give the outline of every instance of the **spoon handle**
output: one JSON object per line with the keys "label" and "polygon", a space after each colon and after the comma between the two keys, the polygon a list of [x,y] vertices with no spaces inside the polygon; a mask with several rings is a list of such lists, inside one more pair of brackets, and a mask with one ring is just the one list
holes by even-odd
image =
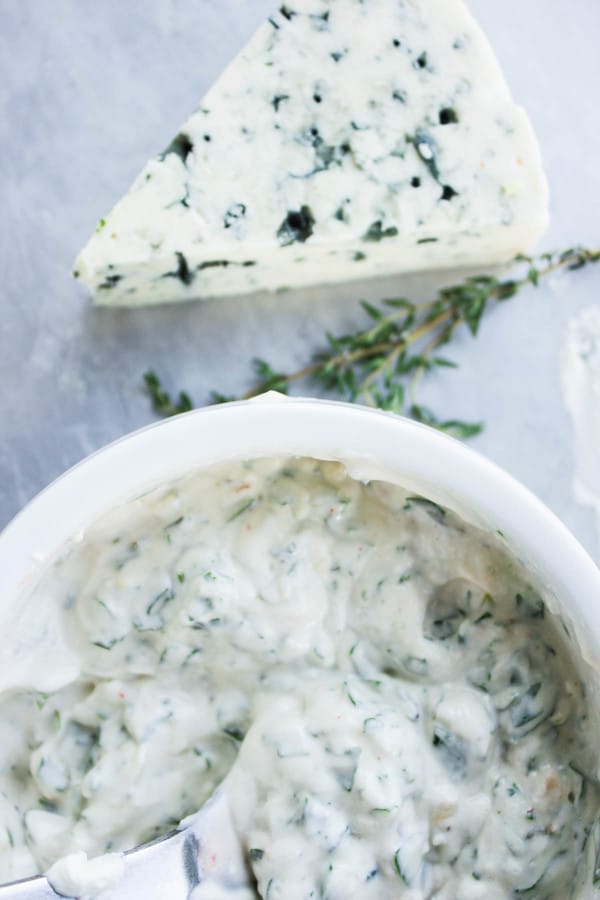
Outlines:
{"label": "spoon handle", "polygon": [[60,897],[52,888],[45,877],[41,876],[4,885],[0,885],[0,900],[56,900]]}

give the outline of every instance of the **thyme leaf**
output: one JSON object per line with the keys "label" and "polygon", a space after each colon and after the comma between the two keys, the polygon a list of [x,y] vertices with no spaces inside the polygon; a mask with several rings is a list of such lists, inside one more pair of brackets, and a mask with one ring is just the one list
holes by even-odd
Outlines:
{"label": "thyme leaf", "polygon": [[150,397],[154,412],[164,417],[168,417],[192,410],[194,405],[189,395],[183,391],[180,392],[176,400],[173,400],[169,393],[164,389],[158,376],[153,370],[148,370],[144,375],[144,383],[146,391]]}
{"label": "thyme leaf", "polygon": [[[378,304],[360,303],[368,321],[362,330],[336,336],[326,332],[324,344],[303,367],[291,372],[280,372],[263,359],[253,359],[254,386],[237,398],[212,391],[211,402],[218,403],[236,399],[248,399],[270,390],[287,393],[294,382],[305,380],[350,402],[358,402],[408,416],[460,439],[466,439],[479,435],[484,423],[440,418],[414,399],[417,382],[424,373],[457,365],[438,353],[439,349],[450,343],[457,329],[463,326],[476,338],[483,318],[492,303],[510,300],[524,287],[537,287],[545,276],[560,269],[575,271],[600,260],[600,251],[575,246],[564,251],[545,253],[538,258],[522,255],[515,258],[515,265],[521,269],[511,278],[482,275],[471,276],[458,284],[442,288],[433,300],[417,304],[404,297],[385,299]],[[170,416],[190,410],[193,405],[188,393],[181,391],[175,401],[163,387],[156,373],[151,369],[143,377],[155,413]]]}
{"label": "thyme leaf", "polygon": [[410,408],[410,416],[417,421],[430,426],[459,439],[467,439],[476,436],[482,432],[484,427],[483,423],[470,423],[455,419],[449,420],[440,420],[426,407],[413,403]]}

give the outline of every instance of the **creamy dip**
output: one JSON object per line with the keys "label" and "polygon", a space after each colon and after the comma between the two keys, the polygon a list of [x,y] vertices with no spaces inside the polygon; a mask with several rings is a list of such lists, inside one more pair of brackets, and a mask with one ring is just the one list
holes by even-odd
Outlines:
{"label": "creamy dip", "polygon": [[166,831],[200,807],[223,780],[255,885],[248,895],[270,900],[394,900],[517,900],[562,900],[592,896],[600,805],[595,715],[591,716],[567,630],[504,544],[502,536],[481,531],[448,510],[387,483],[353,481],[340,463],[282,459],[235,463],[194,474],[144,496],[102,519],[46,573],[31,599],[39,609],[55,603],[68,647],[79,658],[80,675],[55,691],[12,690],[0,701],[0,881],[42,872],[65,854],[119,852]]}

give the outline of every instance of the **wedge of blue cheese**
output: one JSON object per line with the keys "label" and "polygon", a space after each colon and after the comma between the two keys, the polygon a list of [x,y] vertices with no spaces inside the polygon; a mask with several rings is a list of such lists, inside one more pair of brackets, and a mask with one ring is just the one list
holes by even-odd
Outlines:
{"label": "wedge of blue cheese", "polygon": [[525,112],[513,102],[499,65],[484,35],[461,0],[288,0],[257,32],[216,82],[163,153],[148,162],[127,193],[101,223],[75,263],[75,274],[89,287],[98,303],[131,306],[299,287],[427,269],[494,265],[528,249],[543,231],[547,218],[547,190],[536,140]]}

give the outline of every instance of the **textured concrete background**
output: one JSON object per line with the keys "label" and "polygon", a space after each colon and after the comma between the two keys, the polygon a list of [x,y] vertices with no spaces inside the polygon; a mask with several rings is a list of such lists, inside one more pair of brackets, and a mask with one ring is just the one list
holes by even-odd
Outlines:
{"label": "textured concrete background", "polygon": [[[140,387],[142,372],[152,364],[171,387],[187,387],[198,405],[205,402],[212,387],[235,394],[249,385],[247,360],[258,354],[287,369],[303,361],[326,328],[336,331],[358,321],[356,288],[315,293],[309,304],[304,297],[261,298],[131,312],[92,309],[70,274],[72,260],[100,217],[125,190],[145,159],[164,147],[206,88],[274,4],[265,0],[0,0],[0,526],[43,486],[89,452],[154,418]],[[421,398],[442,414],[487,421],[486,433],[474,444],[539,494],[599,559],[592,518],[571,496],[572,448],[570,425],[562,406],[558,378],[558,357],[567,320],[583,306],[600,301],[600,270],[563,278],[499,308],[485,320],[479,340],[461,336],[452,355],[462,366],[429,383]],[[515,95],[528,108],[539,136],[551,185],[553,222],[543,248],[554,248],[580,241],[600,246],[600,109],[598,105],[600,3],[590,0],[471,0],[471,7],[484,26],[504,66]]]}

